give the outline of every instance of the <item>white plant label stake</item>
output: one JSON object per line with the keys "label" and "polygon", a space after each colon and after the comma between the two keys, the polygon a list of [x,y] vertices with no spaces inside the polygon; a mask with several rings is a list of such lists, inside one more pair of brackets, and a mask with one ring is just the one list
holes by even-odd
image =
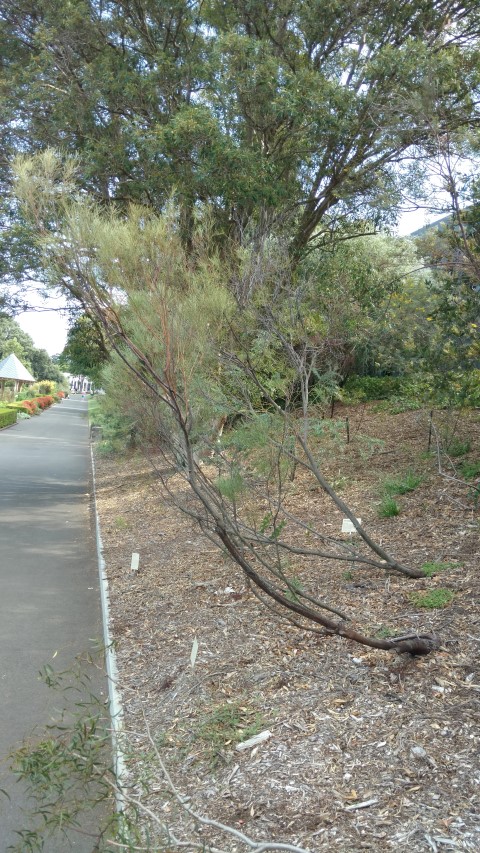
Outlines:
{"label": "white plant label stake", "polygon": [[132,553],[131,564],[131,571],[133,571],[137,572],[139,569],[139,553],[135,552]]}
{"label": "white plant label stake", "polygon": [[[342,519],[342,524],[341,533],[347,533],[350,535],[356,533],[356,529],[352,521],[347,518]],[[357,522],[361,525],[361,518],[356,518]]]}
{"label": "white plant label stake", "polygon": [[197,656],[199,645],[197,638],[195,636],[192,646],[190,660],[191,665],[192,669],[194,668],[197,657]]}

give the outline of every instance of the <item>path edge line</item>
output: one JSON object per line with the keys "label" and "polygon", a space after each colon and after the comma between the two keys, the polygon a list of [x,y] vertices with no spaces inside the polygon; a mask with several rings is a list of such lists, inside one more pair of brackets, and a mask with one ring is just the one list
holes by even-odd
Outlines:
{"label": "path edge line", "polygon": [[93,487],[93,509],[95,520],[96,544],[103,629],[103,634],[109,701],[109,707],[112,726],[111,733],[115,777],[117,782],[117,789],[115,793],[116,807],[119,812],[123,812],[126,804],[123,791],[127,786],[127,779],[128,775],[125,754],[121,744],[124,737],[124,717],[122,699],[118,684],[119,680],[116,653],[110,630],[110,606],[109,587],[103,550],[100,522],[97,507],[97,500],[95,474],[95,464],[92,443],[90,445]]}

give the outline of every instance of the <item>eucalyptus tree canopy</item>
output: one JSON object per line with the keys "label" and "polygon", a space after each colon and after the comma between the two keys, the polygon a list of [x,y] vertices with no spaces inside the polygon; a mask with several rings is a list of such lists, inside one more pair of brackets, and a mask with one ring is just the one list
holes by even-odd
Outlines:
{"label": "eucalyptus tree canopy", "polygon": [[292,252],[298,258],[311,243],[339,226],[357,230],[386,219],[398,200],[398,166],[412,149],[428,152],[430,140],[444,131],[478,122],[479,69],[478,54],[479,13],[477,0],[263,0],[168,0],[27,0],[4,0],[0,14],[2,142],[6,151],[33,152],[50,145],[81,156],[84,185],[102,200],[139,201],[161,211],[173,193],[183,209],[185,238],[190,238],[195,215],[206,203],[215,211],[219,239],[233,233],[236,238],[252,223],[287,228]]}
{"label": "eucalyptus tree canopy", "polygon": [[6,358],[10,353],[14,353],[22,362],[26,363],[29,370],[31,367],[31,358],[34,348],[34,343],[32,338],[25,332],[22,329],[17,322],[6,316],[0,316],[0,360]]}

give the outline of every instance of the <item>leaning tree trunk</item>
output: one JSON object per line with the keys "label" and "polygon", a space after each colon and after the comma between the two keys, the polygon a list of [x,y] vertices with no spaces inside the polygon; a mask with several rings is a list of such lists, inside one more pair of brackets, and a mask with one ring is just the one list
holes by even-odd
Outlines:
{"label": "leaning tree trunk", "polygon": [[310,621],[323,626],[328,633],[337,635],[369,647],[414,655],[426,655],[439,646],[438,639],[433,635],[426,634],[420,635],[406,635],[396,638],[375,638],[365,636],[345,625],[344,621],[335,621],[300,602],[292,601],[273,587],[265,578],[261,576],[245,558],[230,536],[224,528],[218,525],[215,530],[218,537],[234,560],[241,568],[250,581],[281,606]]}

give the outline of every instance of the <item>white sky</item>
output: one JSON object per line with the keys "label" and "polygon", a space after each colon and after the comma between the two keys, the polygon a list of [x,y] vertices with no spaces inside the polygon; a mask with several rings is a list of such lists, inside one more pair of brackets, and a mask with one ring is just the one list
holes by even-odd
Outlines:
{"label": "white sky", "polygon": [[34,289],[28,301],[33,305],[37,306],[37,310],[31,310],[17,315],[15,319],[23,330],[30,335],[34,342],[35,348],[44,349],[52,356],[62,352],[66,344],[68,325],[68,317],[57,309],[65,304],[63,298],[55,295],[47,299],[41,299]]}
{"label": "white sky", "polygon": [[54,311],[32,312],[23,313],[15,318],[23,330],[31,336],[37,349],[44,349],[48,352],[50,356],[60,354],[65,347],[67,334],[67,318],[63,317]]}
{"label": "white sky", "polygon": [[399,219],[397,230],[398,236],[406,236],[432,222],[443,217],[445,214],[436,213],[434,216],[425,209],[420,209],[412,212],[402,214]]}

